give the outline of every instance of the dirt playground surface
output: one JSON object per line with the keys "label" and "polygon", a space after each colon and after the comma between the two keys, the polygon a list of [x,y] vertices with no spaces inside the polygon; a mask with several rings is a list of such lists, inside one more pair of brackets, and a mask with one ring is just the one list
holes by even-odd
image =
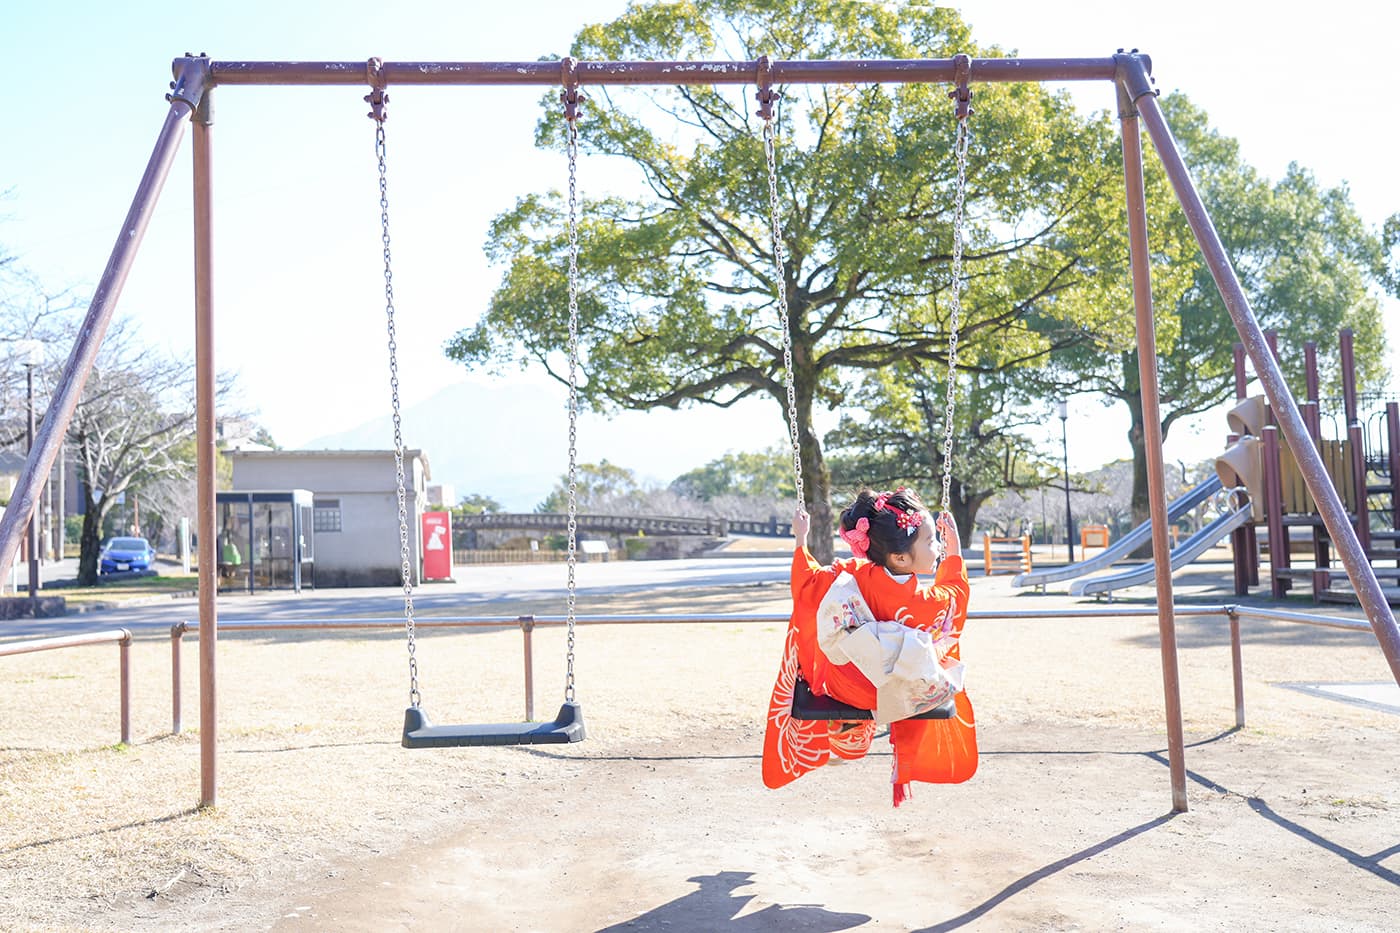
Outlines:
{"label": "dirt playground surface", "polygon": [[[0,658],[0,930],[673,931],[1151,930],[1392,931],[1400,928],[1400,715],[1279,686],[1309,681],[1386,682],[1391,674],[1371,634],[1247,619],[1242,625],[1247,725],[1236,730],[1227,622],[1189,616],[1177,620],[1189,811],[1172,812],[1156,618],[970,621],[963,641],[982,752],[980,772],[964,786],[916,786],[913,802],[891,808],[888,742],[879,738],[867,760],[823,769],[778,792],[762,788],[758,770],[765,710],[784,633],[778,624],[580,627],[575,672],[589,736],[581,745],[404,751],[397,743],[408,689],[402,637],[296,632],[220,634],[219,806],[199,810],[197,645],[185,645],[184,732],[171,735],[170,640],[161,632],[139,635],[133,648],[133,747],[116,743],[116,647],[104,646]],[[431,629],[418,640],[424,704],[436,721],[511,721],[522,715],[521,636],[517,630],[457,635]],[[784,585],[668,593],[663,605],[622,593],[580,612],[786,611]],[[548,716],[563,697],[564,633],[536,630],[537,715]],[[973,609],[1082,607],[1068,597],[1016,594],[1003,577],[973,578]],[[1234,603],[1216,579],[1181,586],[1182,598]],[[557,613],[558,607],[510,603],[479,614]]]}

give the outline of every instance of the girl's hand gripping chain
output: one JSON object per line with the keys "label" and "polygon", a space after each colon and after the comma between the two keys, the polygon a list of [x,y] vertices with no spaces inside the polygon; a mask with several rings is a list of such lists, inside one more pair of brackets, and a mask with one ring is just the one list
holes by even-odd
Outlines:
{"label": "girl's hand gripping chain", "polygon": [[940,512],[936,520],[936,526],[942,543],[945,556],[961,556],[961,543],[955,521],[951,512]]}
{"label": "girl's hand gripping chain", "polygon": [[810,527],[810,517],[806,510],[799,507],[796,512],[792,524],[792,530],[796,548],[802,548],[806,546]]}

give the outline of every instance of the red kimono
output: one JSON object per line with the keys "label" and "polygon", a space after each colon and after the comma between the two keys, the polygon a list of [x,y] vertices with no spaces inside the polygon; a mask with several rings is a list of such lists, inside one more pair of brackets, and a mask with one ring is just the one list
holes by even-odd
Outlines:
{"label": "red kimono", "polygon": [[[963,558],[951,555],[940,563],[932,585],[921,586],[915,574],[899,583],[885,569],[866,560],[844,559],[826,568],[816,563],[805,547],[796,550],[790,578],[794,607],[787,633],[782,662],[770,703],[761,768],[765,785],[776,789],[825,764],[833,754],[842,759],[856,759],[866,755],[876,730],[874,721],[798,721],[791,719],[792,693],[799,672],[816,695],[826,695],[863,709],[875,709],[877,688],[853,664],[833,665],[816,644],[816,609],[841,572],[850,572],[875,617],[929,630],[944,627],[951,614],[949,658],[959,659],[959,639],[967,615],[969,588]],[[907,719],[891,723],[890,736],[894,751],[893,776],[896,805],[907,793],[907,782],[958,783],[971,778],[978,764],[973,708],[964,691],[955,696],[957,716],[946,720]]]}

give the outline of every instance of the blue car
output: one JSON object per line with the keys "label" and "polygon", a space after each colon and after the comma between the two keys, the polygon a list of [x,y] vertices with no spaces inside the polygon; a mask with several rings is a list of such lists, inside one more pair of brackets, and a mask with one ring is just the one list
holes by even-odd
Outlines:
{"label": "blue car", "polygon": [[149,570],[155,558],[155,551],[144,537],[117,537],[108,540],[101,548],[99,556],[99,573],[110,573],[137,570]]}

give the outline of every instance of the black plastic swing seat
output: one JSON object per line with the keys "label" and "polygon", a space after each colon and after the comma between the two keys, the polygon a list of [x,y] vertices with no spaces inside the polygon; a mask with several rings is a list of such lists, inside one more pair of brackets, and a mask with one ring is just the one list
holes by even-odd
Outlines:
{"label": "black plastic swing seat", "polygon": [[[800,677],[795,681],[791,717],[800,721],[825,720],[868,720],[873,718],[872,711],[843,703],[829,696],[818,696],[813,693],[805,679]],[[951,719],[957,714],[955,700],[950,699],[943,704],[909,719]]]}
{"label": "black plastic swing seat", "polygon": [[406,708],[402,745],[406,748],[433,748],[479,746],[551,744],[563,744],[580,742],[586,737],[580,704],[566,701],[553,722],[532,722],[493,724],[467,724],[433,725],[424,711],[418,707]]}

